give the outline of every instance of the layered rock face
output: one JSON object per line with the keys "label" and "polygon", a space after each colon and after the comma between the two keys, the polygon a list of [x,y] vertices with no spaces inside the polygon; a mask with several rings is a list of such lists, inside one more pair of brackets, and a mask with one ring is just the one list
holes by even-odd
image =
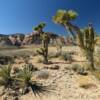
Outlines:
{"label": "layered rock face", "polygon": [[[16,46],[27,45],[36,44],[40,44],[41,42],[40,33],[39,33],[35,31],[30,34],[18,34],[10,35],[6,37],[5,36],[0,38],[0,44],[5,45],[12,45]],[[53,33],[47,32],[47,33],[50,37],[50,38],[53,42],[58,36],[59,38],[59,36]]]}

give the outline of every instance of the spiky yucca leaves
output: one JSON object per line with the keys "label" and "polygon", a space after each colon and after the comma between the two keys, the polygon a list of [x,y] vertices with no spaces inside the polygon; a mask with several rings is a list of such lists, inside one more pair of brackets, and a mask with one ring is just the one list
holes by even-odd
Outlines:
{"label": "spiky yucca leaves", "polygon": [[26,92],[27,89],[28,91],[28,89],[33,83],[32,79],[31,81],[32,76],[32,72],[30,71],[29,67],[25,65],[23,69],[21,70],[20,71],[18,75],[17,76],[16,80],[18,81],[19,85],[19,87],[23,87],[23,91]]}
{"label": "spiky yucca leaves", "polygon": [[65,24],[68,22],[72,20],[75,20],[78,15],[75,11],[71,10],[66,11],[68,10],[58,10],[56,14],[53,18],[53,20],[56,22],[54,23]]}
{"label": "spiky yucca leaves", "polygon": [[[75,20],[77,18],[78,14],[76,12],[72,10],[58,10],[55,16],[53,16],[53,20],[55,23],[59,24],[65,27],[66,30],[70,32],[74,39],[76,39],[76,34],[75,33],[77,33],[79,40],[80,45],[83,45],[83,40],[82,39],[84,38],[82,38],[82,32],[81,32],[80,28],[73,24],[72,23],[73,20]],[[84,48],[83,46],[82,46]],[[82,41],[81,40],[82,40]]]}
{"label": "spiky yucca leaves", "polygon": [[38,33],[42,33],[43,32],[43,28],[47,25],[43,22],[42,22],[34,28],[34,30],[40,32]]}
{"label": "spiky yucca leaves", "polygon": [[48,93],[49,92],[48,88],[49,90],[48,86],[44,86],[36,82],[36,80],[32,80],[32,71],[30,69],[26,64],[22,70],[21,70],[16,79],[18,81],[19,85],[20,88],[24,88],[23,89],[22,93],[25,94],[29,92],[31,87],[32,92],[33,90],[34,95],[40,95],[41,94]]}
{"label": "spiky yucca leaves", "polygon": [[48,64],[48,49],[49,39],[50,39],[47,33],[43,33],[42,35],[41,33],[42,44],[42,48],[41,46],[40,50],[37,50],[37,53],[43,56],[43,62],[44,64]]}
{"label": "spiky yucca leaves", "polygon": [[12,76],[11,75],[11,70],[12,68],[10,64],[8,66],[4,66],[0,71],[0,85],[4,86],[6,90],[6,87],[8,89],[12,87],[13,85],[14,80]]}

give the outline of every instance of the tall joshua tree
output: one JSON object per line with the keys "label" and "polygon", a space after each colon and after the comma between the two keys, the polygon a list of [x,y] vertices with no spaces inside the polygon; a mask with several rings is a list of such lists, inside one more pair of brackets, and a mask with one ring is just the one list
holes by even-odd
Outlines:
{"label": "tall joshua tree", "polygon": [[85,51],[87,55],[87,59],[90,63],[91,69],[93,70],[95,69],[94,66],[93,54],[94,50],[95,38],[95,33],[93,28],[91,24],[89,24],[89,26],[83,33],[80,28],[72,23],[72,21],[76,19],[77,15],[77,13],[75,11],[69,10],[68,11],[64,10],[58,10],[58,11],[54,17],[53,16],[53,20],[54,22],[63,26],[68,30],[69,30],[73,37],[76,38],[76,33],[77,35],[79,40],[79,44],[80,48],[81,48]]}
{"label": "tall joshua tree", "polygon": [[71,28],[67,26],[67,23],[76,19],[77,15],[78,15],[75,11],[71,10],[65,11],[67,10],[58,10],[55,16],[53,16],[53,21],[58,24],[63,25],[61,26],[65,27],[66,30],[70,30],[69,31],[74,38],[76,38],[76,37]]}
{"label": "tall joshua tree", "polygon": [[42,46],[39,51],[38,49],[37,52],[37,53],[43,56],[43,62],[44,64],[48,64],[48,46],[50,38],[50,37],[47,33],[43,32],[43,28],[45,27],[45,23],[41,23],[36,27],[33,29],[37,31],[40,33],[40,37],[42,41]]}
{"label": "tall joshua tree", "polygon": [[[72,24],[72,21],[76,19],[78,15],[75,11],[72,10],[68,10],[68,11],[67,10],[58,10],[55,16],[53,16],[53,20],[56,24],[59,24],[66,28],[65,29],[71,33],[72,36],[74,37],[74,39],[76,39],[76,36],[74,32],[76,32],[78,36],[80,44],[83,45],[83,40],[82,40],[83,38],[82,38],[82,32],[81,32],[80,28],[73,24]],[[82,41],[81,40],[82,40]],[[84,47],[83,48],[84,48]]]}

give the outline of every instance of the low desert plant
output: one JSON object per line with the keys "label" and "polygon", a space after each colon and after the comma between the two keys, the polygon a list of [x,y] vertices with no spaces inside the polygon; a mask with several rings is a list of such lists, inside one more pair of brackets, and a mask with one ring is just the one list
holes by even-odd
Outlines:
{"label": "low desert plant", "polygon": [[0,56],[0,64],[5,65],[11,63],[15,62],[14,61],[14,58],[11,56]]}
{"label": "low desert plant", "polygon": [[73,66],[72,64],[72,70],[76,72],[82,67],[78,64],[74,64]]}
{"label": "low desert plant", "polygon": [[76,72],[77,72],[77,74],[83,75],[87,75],[88,74],[84,67],[80,66],[82,65],[75,64],[72,66],[72,70]]}
{"label": "low desert plant", "polygon": [[49,53],[48,57],[49,59],[53,58],[57,58],[61,56],[61,53],[59,52],[52,52],[50,53]]}
{"label": "low desert plant", "polygon": [[26,66],[28,67],[30,71],[37,71],[39,69],[35,67],[32,63],[28,63]]}
{"label": "low desert plant", "polygon": [[24,67],[17,76],[16,80],[17,80],[20,88],[22,88],[22,94],[25,94],[29,92],[30,90],[31,89],[35,95],[38,95],[47,91],[46,89],[48,88],[46,86],[42,86],[42,85],[36,82],[36,80],[32,80],[32,72],[28,66],[24,66]]}
{"label": "low desert plant", "polygon": [[72,56],[70,53],[67,53],[65,52],[61,54],[61,58],[66,61],[72,62],[73,61]]}
{"label": "low desert plant", "polygon": [[14,81],[14,79],[11,75],[11,70],[12,68],[10,64],[9,65],[2,67],[2,69],[0,71],[0,85],[4,86],[6,90],[7,88],[9,90],[11,88],[12,88]]}
{"label": "low desert plant", "polygon": [[32,77],[32,73],[29,68],[30,67],[24,66],[25,67],[21,70],[20,71],[18,75],[17,76],[16,80],[19,81],[19,86],[22,87],[23,87],[23,92],[24,90],[25,94],[28,89],[33,83],[31,79]]}

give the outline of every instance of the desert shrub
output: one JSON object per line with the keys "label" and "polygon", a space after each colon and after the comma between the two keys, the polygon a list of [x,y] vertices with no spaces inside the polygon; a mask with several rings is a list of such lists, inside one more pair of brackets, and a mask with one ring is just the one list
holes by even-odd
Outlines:
{"label": "desert shrub", "polygon": [[81,68],[81,66],[77,64],[73,64],[75,65],[72,65],[72,70],[76,72]]}
{"label": "desert shrub", "polygon": [[0,71],[0,85],[5,87],[5,89],[9,89],[12,88],[14,81],[14,79],[11,75],[11,70],[12,68],[10,64],[9,65],[2,67],[2,69]]}
{"label": "desert shrub", "polygon": [[28,66],[24,66],[24,67],[19,73],[17,76],[16,80],[18,81],[18,84],[21,89],[22,87],[22,94],[25,94],[29,92],[31,88],[32,92],[33,90],[34,95],[39,95],[43,93],[43,94],[48,91],[47,86],[44,86],[40,84],[35,80],[32,80],[32,76],[33,78],[32,74],[33,76],[32,72]]}
{"label": "desert shrub", "polygon": [[56,53],[53,52],[49,53],[48,59],[49,58],[57,58],[61,56],[61,52],[54,52]]}
{"label": "desert shrub", "polygon": [[21,92],[27,93],[25,92],[29,91],[29,89],[30,85],[34,82],[30,79],[32,78],[32,73],[29,68],[25,65],[23,69],[21,70],[17,76],[17,81],[19,82],[19,86],[22,88],[23,86],[23,91]]}
{"label": "desert shrub", "polygon": [[76,72],[77,72],[77,74],[83,75],[87,75],[88,73],[85,68],[80,65],[76,64],[75,64],[72,66],[72,70]]}
{"label": "desert shrub", "polygon": [[32,63],[28,63],[26,66],[31,70],[29,71],[38,71],[38,67],[37,69]]}
{"label": "desert shrub", "polygon": [[72,62],[73,61],[72,56],[70,53],[67,53],[65,52],[61,54],[61,57],[63,60]]}
{"label": "desert shrub", "polygon": [[10,64],[8,63],[13,63],[14,62],[14,58],[10,56],[0,56],[0,64],[5,65]]}

